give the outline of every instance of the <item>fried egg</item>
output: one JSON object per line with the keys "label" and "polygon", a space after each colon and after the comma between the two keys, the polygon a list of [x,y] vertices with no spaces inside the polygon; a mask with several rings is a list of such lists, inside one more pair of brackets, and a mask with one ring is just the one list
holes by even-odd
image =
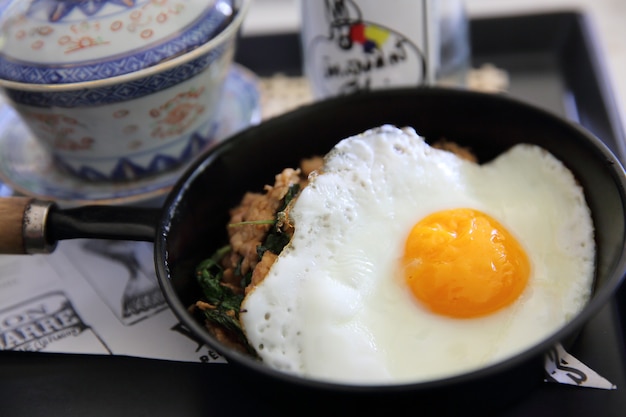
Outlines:
{"label": "fried egg", "polygon": [[309,185],[304,188],[290,212],[296,233],[270,269],[265,279],[248,293],[242,304],[241,321],[247,339],[267,365],[279,370],[318,380],[356,384],[391,384],[426,381],[460,374],[502,361],[549,336],[579,312],[590,297],[594,271],[595,248],[592,218],[582,190],[571,173],[560,161],[540,147],[524,144],[515,146],[482,166],[462,159],[449,152],[430,147],[413,129],[383,126],[343,140],[326,157],[322,171],[311,176]]}

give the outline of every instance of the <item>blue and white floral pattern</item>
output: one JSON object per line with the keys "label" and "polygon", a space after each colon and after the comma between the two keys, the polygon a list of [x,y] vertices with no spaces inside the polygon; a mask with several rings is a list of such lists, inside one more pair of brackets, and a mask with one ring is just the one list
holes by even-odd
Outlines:
{"label": "blue and white floral pattern", "polygon": [[13,102],[38,107],[52,107],[67,108],[109,104],[139,98],[155,92],[166,89],[194,76],[222,57],[222,55],[233,46],[228,42],[198,58],[164,72],[152,74],[146,77],[119,84],[114,84],[109,86],[92,89],[82,89],[66,91],[31,91],[6,88],[5,93]]}
{"label": "blue and white floral pattern", "polygon": [[[88,21],[81,23],[78,18],[87,12],[112,13],[110,1],[89,6],[79,0],[74,0],[74,11],[63,10],[65,20],[73,23],[76,36],[65,33],[60,37],[48,24],[49,10],[42,14],[40,8],[38,16],[44,24],[32,32],[33,20],[13,30],[12,34],[35,50],[38,44],[49,52],[61,44],[60,39],[67,41],[62,52],[68,64],[55,67],[48,62],[31,67],[40,77],[57,75],[62,68],[86,78],[87,82],[55,85],[30,83],[26,88],[22,83],[2,83],[3,90],[32,133],[55,161],[73,176],[91,181],[133,181],[167,172],[184,163],[207,144],[208,130],[214,123],[224,80],[232,63],[237,32],[247,9],[248,0],[208,0],[201,2],[194,0],[135,0],[144,13],[126,14],[116,15],[106,23]],[[107,45],[133,35],[137,46],[143,39],[158,45],[171,44],[178,36],[164,36],[162,31],[157,35],[150,23],[159,16],[162,24],[173,23],[169,29],[175,28],[177,13],[185,13],[188,21],[207,23],[198,14],[205,13],[208,4],[223,4],[225,11],[222,15],[230,15],[232,22],[218,39],[164,65],[108,80],[88,80],[90,74],[74,62],[74,53],[83,57],[97,57]],[[104,70],[117,71],[113,66],[117,59],[133,61],[135,65],[142,65],[136,53],[115,54],[112,59],[93,59],[84,65],[102,65]],[[86,39],[83,47],[74,42],[84,34]],[[32,4],[44,5],[53,3],[41,1]],[[10,52],[19,55],[14,44]],[[140,53],[148,53],[151,49],[143,48]],[[185,36],[197,36],[184,30]],[[86,9],[76,9],[81,3]],[[103,39],[96,39],[99,32]]]}
{"label": "blue and white floral pattern", "polygon": [[[225,14],[223,10],[232,10],[230,0],[217,0],[213,7],[208,8],[172,33],[166,36],[158,31],[163,30],[160,24],[155,23],[158,16],[146,16],[140,25],[135,18],[128,17],[126,23],[114,16],[113,22],[101,20],[112,13],[110,9],[104,10],[105,6],[115,5],[114,10],[128,10],[138,13],[151,2],[130,0],[34,0],[25,15],[37,14],[38,18],[32,17],[29,25],[21,29],[17,23],[15,28],[9,20],[4,22],[5,47],[0,53],[0,78],[13,81],[32,84],[67,84],[98,80],[130,73],[153,66],[168,59],[178,56],[205,43],[222,30],[232,19],[232,15]],[[126,45],[120,33],[134,24],[138,27],[133,30],[134,39],[142,37],[136,33],[143,30],[150,35],[144,42]],[[82,20],[66,21],[75,10],[81,11]],[[163,19],[176,19],[180,13],[172,6],[168,10],[171,16]],[[93,54],[94,50],[105,47],[110,49],[103,55]],[[59,49],[62,42],[69,44],[63,53]],[[106,33],[117,38],[108,39]],[[37,57],[46,57],[41,63]],[[45,22],[38,21],[45,15]],[[121,27],[112,30],[117,23]],[[184,7],[182,1],[178,7]]]}
{"label": "blue and white floral pattern", "polygon": [[106,4],[112,4],[127,8],[131,8],[135,6],[136,2],[135,0],[34,0],[29,9],[45,8],[46,9],[49,22],[57,22],[62,20],[75,9],[82,11],[86,17],[95,16]]}
{"label": "blue and white floral pattern", "polygon": [[[91,177],[111,179],[123,181],[101,182],[87,181],[60,169],[52,163],[52,157],[48,155],[33,136],[31,132],[10,107],[0,98],[0,177],[15,192],[28,196],[54,200],[66,206],[106,202],[110,204],[125,204],[134,203],[166,194],[172,186],[188,166],[189,162],[181,164],[173,170],[155,174],[138,181],[131,181],[129,176],[114,176],[109,172],[94,172],[79,166],[78,170],[85,174],[89,171]],[[228,75],[222,100],[215,122],[204,131],[197,131],[196,135],[202,136],[200,140],[210,146],[253,124],[260,122],[260,95],[254,74],[235,64]],[[132,160],[133,165],[138,164],[138,172],[144,172],[145,168]]]}

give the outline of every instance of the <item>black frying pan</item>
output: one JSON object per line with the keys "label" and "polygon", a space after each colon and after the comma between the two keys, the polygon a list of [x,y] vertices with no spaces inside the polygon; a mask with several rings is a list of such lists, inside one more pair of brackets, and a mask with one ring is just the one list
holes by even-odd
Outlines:
{"label": "black frying pan", "polygon": [[[557,342],[572,344],[577,332],[615,293],[626,271],[624,248],[626,233],[626,178],[622,166],[601,141],[583,129],[540,109],[506,97],[456,90],[421,88],[373,92],[323,101],[297,110],[241,132],[203,155],[178,182],[161,209],[134,209],[126,207],[86,207],[64,210],[28,200],[3,199],[0,215],[4,232],[0,242],[0,252],[50,251],[58,240],[79,237],[146,240],[155,242],[155,262],[159,283],[172,310],[197,338],[222,353],[242,376],[242,396],[257,383],[272,383],[281,394],[268,399],[278,406],[296,401],[309,412],[363,411],[370,415],[405,409],[409,414],[434,412],[438,415],[494,411],[519,397],[543,381],[543,355]],[[544,147],[567,165],[584,188],[596,228],[597,266],[594,295],[584,310],[567,325],[550,338],[507,361],[468,374],[431,382],[391,386],[350,386],[312,381],[279,373],[244,355],[230,350],[212,338],[186,311],[200,293],[193,274],[196,264],[225,242],[229,209],[238,203],[244,192],[260,190],[285,167],[296,167],[302,157],[324,154],[340,139],[382,124],[411,126],[428,139],[446,138],[472,148],[483,163],[520,141]],[[24,208],[29,216],[23,224],[21,219]]]}

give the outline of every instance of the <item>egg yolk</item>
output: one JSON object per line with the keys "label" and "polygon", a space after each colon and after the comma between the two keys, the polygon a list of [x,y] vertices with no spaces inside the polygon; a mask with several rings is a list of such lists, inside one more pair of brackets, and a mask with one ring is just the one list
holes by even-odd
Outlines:
{"label": "egg yolk", "polygon": [[404,277],[414,297],[435,313],[456,318],[469,318],[487,315],[511,304],[523,291],[528,281],[530,273],[530,265],[527,255],[517,240],[496,220],[484,213],[472,209],[460,208],[435,212],[415,224],[406,241],[403,259]]}

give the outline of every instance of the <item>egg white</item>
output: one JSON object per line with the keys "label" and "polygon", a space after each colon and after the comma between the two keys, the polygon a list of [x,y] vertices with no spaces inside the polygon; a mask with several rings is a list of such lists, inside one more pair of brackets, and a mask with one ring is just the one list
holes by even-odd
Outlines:
{"label": "egg white", "polygon": [[[262,283],[249,293],[242,305],[241,321],[247,338],[264,362],[276,369],[326,381],[360,384],[419,382],[458,374],[507,358],[550,335],[580,311],[590,296],[595,256],[592,219],[581,188],[565,165],[537,146],[518,145],[483,166],[460,159],[452,153],[432,148],[412,130],[384,126],[341,141],[326,157],[323,172],[312,177],[291,211],[296,232]],[[515,303],[489,316],[471,319],[454,319],[431,313],[413,298],[398,267],[407,235],[415,223],[432,212],[465,206],[483,211],[500,222],[520,241],[531,262],[531,276],[526,289]]]}

